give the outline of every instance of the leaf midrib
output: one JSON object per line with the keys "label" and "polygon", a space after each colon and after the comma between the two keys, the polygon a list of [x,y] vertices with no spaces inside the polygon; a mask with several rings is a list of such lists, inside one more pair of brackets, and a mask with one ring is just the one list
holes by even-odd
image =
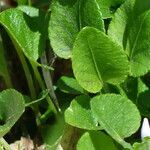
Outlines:
{"label": "leaf midrib", "polygon": [[[107,122],[108,121],[106,121],[101,118],[100,120],[99,117],[95,117],[98,118],[98,122],[101,124],[102,128],[108,132],[108,134],[109,134],[117,141],[122,145],[127,148],[131,148],[131,145],[125,141],[124,141],[123,137],[120,136],[115,129],[110,126]],[[95,116],[97,116],[96,113]],[[109,129],[111,130],[108,130]]]}
{"label": "leaf midrib", "polygon": [[92,48],[91,49],[89,42],[90,44],[88,37],[87,39],[87,43],[92,57],[92,59],[94,66],[95,69],[98,77],[100,81],[100,83],[102,83],[103,85],[103,81],[98,68],[95,58]]}
{"label": "leaf midrib", "polygon": [[137,35],[135,39],[135,41],[131,50],[130,57],[130,59],[132,59],[132,55],[133,56],[136,45],[141,31],[142,29],[143,24],[146,18],[150,12],[150,11],[147,11],[144,16],[143,20],[140,25]]}

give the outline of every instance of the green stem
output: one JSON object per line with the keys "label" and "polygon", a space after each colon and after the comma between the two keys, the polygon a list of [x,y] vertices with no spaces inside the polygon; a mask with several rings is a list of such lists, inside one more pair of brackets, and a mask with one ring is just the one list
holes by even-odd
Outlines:
{"label": "green stem", "polygon": [[2,148],[3,146],[5,150],[11,150],[9,145],[5,140],[4,138],[0,138],[0,149],[2,145]]}
{"label": "green stem", "polygon": [[[49,90],[50,95],[53,101],[57,107],[58,110],[60,110],[59,104],[57,98],[55,94],[53,85],[51,76],[50,71],[44,68],[42,68],[43,75],[46,86]],[[43,64],[47,64],[47,60],[45,52],[44,53],[44,54],[41,58],[41,63]]]}
{"label": "green stem", "polygon": [[43,124],[51,114],[52,115],[53,115],[52,111],[50,110],[52,109],[47,109],[47,110],[40,118],[40,120]]}
{"label": "green stem", "polygon": [[13,88],[13,86],[9,73],[7,72],[4,77],[4,78],[7,88]]}
{"label": "green stem", "polygon": [[[42,79],[37,67],[36,64],[33,64],[35,63],[30,61],[32,67],[36,78],[42,90],[45,90],[45,84],[43,83],[43,79]],[[46,98],[48,103],[50,107],[54,113],[57,113],[57,111],[54,104],[53,103],[50,97],[48,95]]]}
{"label": "green stem", "polygon": [[31,102],[25,104],[25,107],[29,107],[30,106],[38,103],[44,100],[45,100],[45,99],[47,96],[49,92],[48,91],[45,95],[38,99]]}
{"label": "green stem", "polygon": [[32,99],[35,99],[36,98],[36,94],[33,82],[31,74],[26,61],[25,58],[24,53],[23,55],[22,51],[20,51],[17,47],[16,50],[19,57],[24,70],[27,81],[28,86]]}
{"label": "green stem", "polygon": [[32,0],[28,0],[28,5],[31,6],[32,6]]}
{"label": "green stem", "polygon": [[5,83],[7,87],[8,88],[12,88],[13,86],[9,72],[7,62],[5,55],[5,50],[3,44],[3,39],[0,33],[0,52],[3,58],[4,63],[3,61],[3,63],[7,64],[3,67],[5,68],[3,73],[3,77],[5,81]]}
{"label": "green stem", "polygon": [[39,85],[43,91],[45,88],[45,84],[44,84],[40,74],[38,70],[37,65],[33,62],[30,61],[32,67],[36,78],[39,84]]}
{"label": "green stem", "polygon": [[127,97],[126,93],[125,92],[121,87],[120,85],[117,85],[117,87],[121,95]]}

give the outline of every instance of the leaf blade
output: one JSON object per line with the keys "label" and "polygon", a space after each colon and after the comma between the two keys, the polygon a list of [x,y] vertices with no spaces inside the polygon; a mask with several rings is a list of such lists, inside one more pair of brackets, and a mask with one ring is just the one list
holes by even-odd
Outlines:
{"label": "leaf blade", "polygon": [[2,91],[0,94],[0,104],[1,102],[0,109],[0,118],[3,122],[4,120],[4,125],[1,125],[0,128],[0,137],[3,137],[11,128],[16,122],[22,114],[23,113],[25,109],[25,105],[23,97],[20,93],[15,90],[11,89],[7,89],[9,90]]}
{"label": "leaf blade", "polygon": [[74,44],[73,51],[72,61],[73,71],[76,78],[79,84],[85,89],[90,92],[96,93],[97,92],[102,88],[103,84],[103,82],[106,82],[114,84],[118,84],[122,82],[125,79],[129,72],[129,63],[126,55],[120,46],[119,46],[115,43],[103,33],[100,31],[94,28],[90,27],[84,27],[86,28],[82,29],[78,35]]}
{"label": "leaf blade", "polygon": [[139,112],[136,107],[131,101],[124,97],[120,95],[110,94],[104,94],[106,95],[102,95],[94,97],[91,102],[91,109],[94,116],[100,124],[107,132],[109,134],[118,142],[124,146],[125,148],[130,147],[131,149],[131,146],[127,143],[124,140],[124,138],[129,136],[135,132],[139,127],[141,118]]}
{"label": "leaf blade", "polygon": [[101,128],[95,125],[97,124],[97,123],[92,116],[90,108],[90,103],[89,105],[90,99],[88,96],[82,95],[83,96],[79,96],[74,99],[71,103],[70,107],[65,111],[65,121],[69,124],[76,127],[85,129],[90,130],[98,130]]}
{"label": "leaf blade", "polygon": [[128,55],[130,61],[131,67],[131,75],[135,77],[138,77],[143,75],[149,71],[150,69],[149,65],[150,65],[149,57],[150,53],[149,41],[149,36],[150,12],[149,14],[150,3],[148,0],[144,0],[141,4],[141,1],[137,0],[138,1],[133,0],[131,1],[127,0],[117,11],[115,14],[108,31],[108,35],[118,42],[125,50]]}

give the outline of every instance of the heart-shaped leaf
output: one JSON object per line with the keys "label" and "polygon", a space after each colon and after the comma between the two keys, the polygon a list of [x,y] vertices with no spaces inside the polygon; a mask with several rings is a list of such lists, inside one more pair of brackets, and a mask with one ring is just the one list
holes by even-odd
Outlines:
{"label": "heart-shaped leaf", "polygon": [[128,99],[127,98],[120,95],[110,94],[104,94],[106,95],[102,95],[94,97],[91,101],[91,108],[93,115],[97,120],[100,124],[100,126],[106,130],[108,134],[112,136],[115,140],[124,146],[124,148],[131,148],[131,146],[127,143],[124,140],[124,138],[128,137],[134,133],[136,132],[140,125],[140,120],[141,120],[139,111],[138,110],[136,106]]}
{"label": "heart-shaped leaf", "polygon": [[92,131],[88,131],[90,132],[85,132],[82,136],[78,142],[77,146],[77,150],[86,150],[84,149],[89,150],[117,150],[117,149],[114,143],[113,142],[113,141],[109,136],[102,132]]}
{"label": "heart-shaped leaf", "polygon": [[45,27],[46,24],[45,13],[42,12],[37,9],[29,7],[28,8],[26,7],[27,12],[25,13],[17,8],[9,9],[0,13],[0,22],[5,28],[11,37],[16,47],[17,48],[21,49],[23,51],[27,58],[35,62],[37,61],[37,60],[41,55],[45,47],[46,30]]}
{"label": "heart-shaped leaf", "polygon": [[0,94],[0,123],[1,121],[0,128],[0,137],[3,137],[11,128],[17,121],[23,113],[25,109],[25,105],[24,100],[22,94],[21,94],[15,90],[11,89],[7,89],[9,90],[2,91]]}
{"label": "heart-shaped leaf", "polygon": [[71,53],[73,46],[74,41],[77,34],[80,30],[83,27],[88,25],[89,26],[97,27],[99,29],[104,30],[104,28],[100,10],[96,1],[97,0],[85,0],[87,1],[80,0],[82,1],[76,0],[71,1],[69,0],[54,0],[52,4],[51,13],[51,17],[49,25],[49,36],[51,43],[53,49],[56,54],[60,57],[67,59],[71,57]]}
{"label": "heart-shaped leaf", "polygon": [[76,127],[85,129],[90,130],[97,130],[101,128],[97,126],[96,127],[97,123],[94,119],[91,113],[90,104],[90,97],[83,95],[84,96],[79,96],[74,99],[71,103],[70,107],[65,111],[65,121],[69,124]]}
{"label": "heart-shaped leaf", "polygon": [[115,14],[108,31],[108,35],[112,37],[117,42],[124,47],[125,50],[128,55],[131,65],[131,75],[136,77],[139,76],[143,75],[149,71],[150,71],[150,39],[149,34],[150,36],[150,29],[149,31],[150,25],[150,1],[148,0],[143,0],[142,2],[139,0],[127,0],[117,11]]}
{"label": "heart-shaped leaf", "polygon": [[96,93],[96,92],[100,91],[102,87],[104,82],[106,82],[114,84],[118,84],[124,81],[129,72],[129,63],[126,55],[120,46],[113,42],[109,37],[99,30],[91,27],[85,27],[85,28],[81,30],[75,41],[73,49],[72,63],[73,67],[74,74],[79,84],[85,89],[90,92]]}

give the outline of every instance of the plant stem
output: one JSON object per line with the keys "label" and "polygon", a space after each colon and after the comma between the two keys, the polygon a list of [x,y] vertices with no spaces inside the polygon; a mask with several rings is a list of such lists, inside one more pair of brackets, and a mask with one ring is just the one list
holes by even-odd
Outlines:
{"label": "plant stem", "polygon": [[42,115],[40,118],[40,120],[43,124],[51,114],[52,115],[53,115],[52,111],[50,110],[52,109],[47,109],[47,111],[43,114]]}
{"label": "plant stem", "polygon": [[[43,75],[45,83],[47,88],[50,89],[49,94],[50,92],[50,96],[51,96],[53,101],[57,107],[58,110],[60,110],[59,104],[57,98],[55,94],[53,85],[51,75],[49,71],[49,70],[42,68]],[[41,63],[43,64],[47,64],[47,60],[45,52],[44,52],[43,56],[41,58]]]}
{"label": "plant stem", "polygon": [[4,78],[7,88],[13,88],[13,86],[9,73],[6,73],[4,77]]}
{"label": "plant stem", "polygon": [[[45,90],[45,84],[43,83],[43,79],[42,79],[37,67],[36,64],[33,64],[35,63],[30,61],[32,67],[37,80],[42,90]],[[54,104],[53,103],[49,96],[46,97],[48,103],[50,107],[54,113],[57,113],[57,111]]]}
{"label": "plant stem", "polygon": [[0,36],[0,52],[3,57],[3,61],[5,61],[2,63],[5,63],[4,69],[5,67],[3,74],[2,75],[5,81],[5,83],[7,87],[8,88],[12,88],[13,86],[9,72],[7,62],[5,55],[5,51],[3,43],[3,38],[5,38],[1,36],[1,33]]}
{"label": "plant stem", "polygon": [[5,140],[4,138],[0,138],[0,146],[4,147],[5,149],[6,150],[11,150],[9,145]]}
{"label": "plant stem", "polygon": [[121,95],[127,97],[126,93],[125,92],[121,87],[120,85],[117,85],[117,87]]}
{"label": "plant stem", "polygon": [[45,88],[45,84],[44,84],[40,74],[37,67],[35,63],[30,61],[32,67],[36,78],[39,84],[39,85],[43,91]]}
{"label": "plant stem", "polygon": [[31,6],[32,6],[32,0],[28,0],[28,5]]}
{"label": "plant stem", "polygon": [[31,102],[25,104],[25,107],[29,107],[30,106],[38,103],[44,100],[48,94],[49,93],[48,91],[45,95],[38,99]]}
{"label": "plant stem", "polygon": [[19,57],[24,70],[27,81],[28,87],[29,88],[32,99],[35,99],[36,98],[36,94],[33,82],[31,74],[26,61],[25,58],[24,53],[23,55],[22,51],[20,51],[17,47],[16,49],[17,53]]}

